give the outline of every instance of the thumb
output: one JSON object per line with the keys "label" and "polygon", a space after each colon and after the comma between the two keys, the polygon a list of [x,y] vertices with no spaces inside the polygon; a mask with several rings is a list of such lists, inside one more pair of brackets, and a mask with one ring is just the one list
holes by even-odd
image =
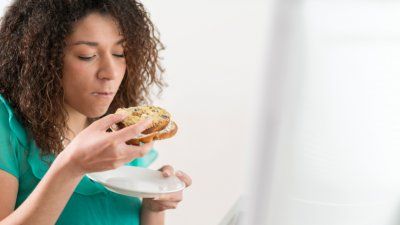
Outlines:
{"label": "thumb", "polygon": [[102,130],[106,130],[114,124],[123,121],[127,116],[128,115],[114,114],[110,114],[100,119],[95,122],[94,121],[94,126],[98,129]]}

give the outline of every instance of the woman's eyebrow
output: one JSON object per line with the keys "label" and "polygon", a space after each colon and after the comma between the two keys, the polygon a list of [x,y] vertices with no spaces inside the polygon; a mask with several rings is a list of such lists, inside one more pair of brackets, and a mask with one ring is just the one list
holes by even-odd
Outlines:
{"label": "woman's eyebrow", "polygon": [[[98,43],[97,42],[85,41],[78,41],[72,44],[75,45],[82,45],[80,44],[91,46],[98,46]],[[121,39],[114,44],[115,45],[121,45],[119,44],[123,43],[124,39]]]}

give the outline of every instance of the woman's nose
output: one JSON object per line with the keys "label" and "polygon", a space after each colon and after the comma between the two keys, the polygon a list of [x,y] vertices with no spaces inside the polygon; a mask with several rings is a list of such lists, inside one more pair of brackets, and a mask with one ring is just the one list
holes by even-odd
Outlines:
{"label": "woman's nose", "polygon": [[112,80],[113,79],[117,76],[119,70],[118,67],[118,63],[113,60],[111,56],[107,56],[102,58],[100,64],[97,76],[100,79]]}

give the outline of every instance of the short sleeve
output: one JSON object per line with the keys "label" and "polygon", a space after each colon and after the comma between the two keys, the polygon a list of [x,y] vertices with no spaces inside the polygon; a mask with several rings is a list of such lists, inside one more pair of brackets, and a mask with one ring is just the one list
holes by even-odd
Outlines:
{"label": "short sleeve", "polygon": [[16,139],[11,131],[9,123],[9,115],[6,107],[0,100],[0,169],[7,172],[16,177],[19,178],[19,172],[17,152],[14,148]]}
{"label": "short sleeve", "polygon": [[156,150],[155,149],[151,149],[144,157],[138,158],[134,160],[127,164],[127,165],[141,167],[147,167],[152,163],[155,161],[158,156],[158,154]]}

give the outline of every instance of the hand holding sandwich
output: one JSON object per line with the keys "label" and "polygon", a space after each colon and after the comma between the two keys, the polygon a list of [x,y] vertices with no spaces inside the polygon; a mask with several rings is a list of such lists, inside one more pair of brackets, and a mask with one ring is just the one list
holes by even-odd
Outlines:
{"label": "hand holding sandwich", "polygon": [[125,143],[136,135],[147,129],[152,122],[151,120],[144,120],[134,125],[126,127],[117,131],[111,132],[107,132],[107,129],[116,123],[121,122],[127,116],[115,114],[111,114],[96,121],[79,133],[60,155],[68,161],[76,174],[82,175],[86,173],[102,171],[114,169],[136,158],[143,157],[152,147],[152,142],[150,142],[140,146],[134,146]]}

